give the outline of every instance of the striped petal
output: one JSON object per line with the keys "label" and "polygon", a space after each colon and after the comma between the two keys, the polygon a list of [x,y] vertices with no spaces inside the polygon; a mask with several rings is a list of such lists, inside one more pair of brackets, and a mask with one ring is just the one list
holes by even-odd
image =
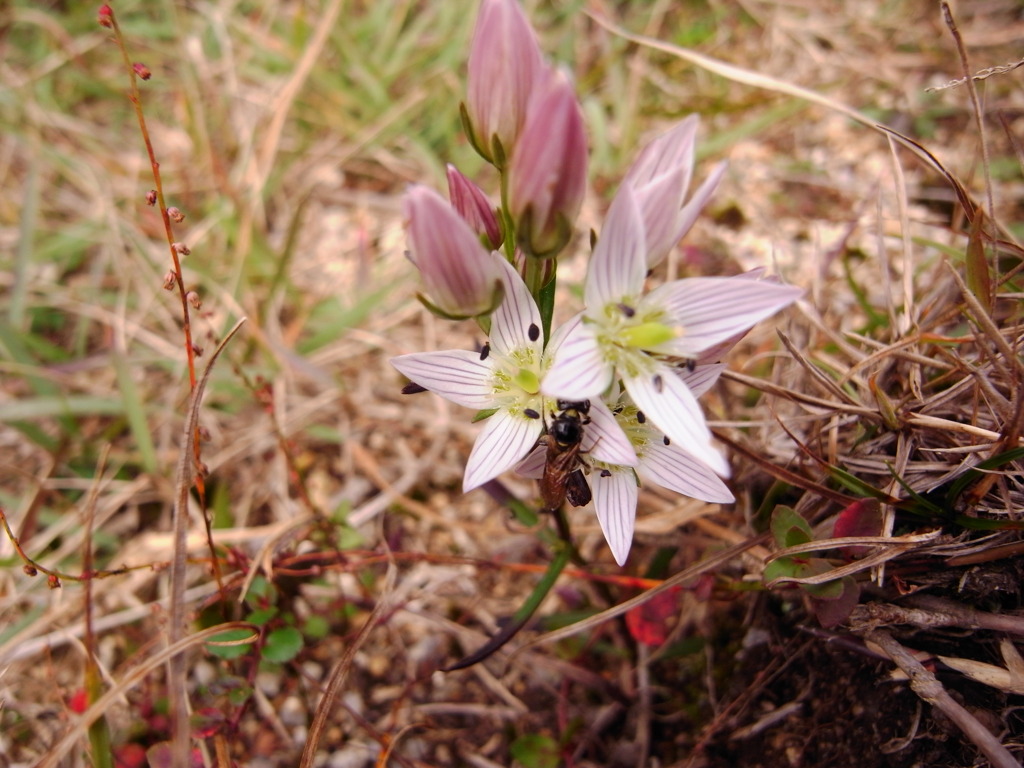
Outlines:
{"label": "striped petal", "polygon": [[712,445],[710,431],[696,399],[685,383],[666,366],[659,364],[654,375],[646,374],[624,378],[623,382],[627,391],[638,409],[673,442],[696,459],[706,464],[721,476],[729,476],[729,468],[723,457]]}
{"label": "striped petal", "polygon": [[650,443],[644,450],[638,473],[645,482],[651,482],[684,495],[704,501],[716,503],[730,503],[736,500],[728,488],[711,469],[689,455],[674,444],[669,445]]}
{"label": "striped petal", "polygon": [[498,411],[488,418],[483,429],[478,437],[468,460],[464,477],[463,491],[467,492],[511,469],[533,448],[541,434],[543,426],[540,419],[531,419],[518,415],[513,415],[506,411]]}
{"label": "striped petal", "polygon": [[488,362],[480,359],[480,354],[462,350],[450,350],[409,354],[391,358],[390,363],[400,372],[412,381],[442,397],[459,405],[479,410],[493,406],[492,367]]}
{"label": "striped petal", "polygon": [[684,329],[680,338],[659,346],[655,351],[685,357],[695,357],[704,350],[739,333],[744,332],[761,320],[768,317],[797,299],[804,292],[800,288],[763,281],[717,277],[704,277],[673,281],[654,290],[645,298],[644,305],[662,307],[672,315],[672,323]]}
{"label": "striped petal", "polygon": [[638,489],[632,471],[617,471],[594,472],[589,476],[595,509],[602,530],[617,564],[621,566],[625,564],[630,549],[634,531]]}
{"label": "striped petal", "polygon": [[581,448],[583,452],[602,462],[610,464],[632,467],[637,466],[638,460],[633,446],[610,409],[602,401],[592,401],[589,414],[590,422],[584,430],[584,437]]}
{"label": "striped petal", "polygon": [[643,219],[632,188],[627,185],[620,188],[610,208],[598,242],[591,257],[586,280],[584,300],[590,314],[599,311],[608,304],[618,304],[624,300],[635,301],[642,291],[646,272],[645,239]]}
{"label": "striped petal", "polygon": [[603,393],[612,382],[613,367],[605,362],[592,327],[586,323],[580,322],[569,331],[562,342],[554,352],[552,364],[542,380],[541,391],[546,396],[576,401],[595,399]]}
{"label": "striped petal", "polygon": [[527,287],[512,265],[503,258],[499,258],[504,289],[504,297],[502,302],[492,315],[492,325],[489,339],[493,350],[503,355],[526,348],[535,348],[538,359],[543,347],[541,336],[541,320],[539,310]]}

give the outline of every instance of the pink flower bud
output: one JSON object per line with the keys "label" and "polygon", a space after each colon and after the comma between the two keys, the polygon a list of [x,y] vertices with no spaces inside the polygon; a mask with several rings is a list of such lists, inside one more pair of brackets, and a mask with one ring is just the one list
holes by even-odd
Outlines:
{"label": "pink flower bud", "polygon": [[469,57],[467,109],[471,141],[483,157],[501,168],[510,156],[523,127],[531,94],[542,79],[546,68],[537,40],[517,0],[482,0],[476,23]]}
{"label": "pink flower bud", "polygon": [[149,190],[146,194],[145,198],[147,205],[152,206],[156,204],[158,197],[156,190]]}
{"label": "pink flower bud", "polygon": [[185,219],[185,215],[176,207],[172,206],[167,209],[167,213],[169,217],[173,222],[177,223],[181,223]]}
{"label": "pink flower bud", "polygon": [[186,294],[186,298],[189,304],[195,309],[200,309],[202,305],[200,297],[196,291],[190,291]]}
{"label": "pink flower bud", "polygon": [[191,254],[191,249],[184,243],[180,242],[176,242],[171,245],[177,253],[182,256],[187,256]]}
{"label": "pink flower bud", "polygon": [[425,187],[416,184],[407,191],[404,201],[404,211],[411,259],[419,270],[428,295],[420,299],[430,308],[445,317],[462,318],[491,313],[501,301],[502,291],[500,257],[485,249],[471,228],[439,194]]}
{"label": "pink flower bud", "polygon": [[133,64],[133,69],[136,75],[145,81],[149,80],[152,75],[151,70],[144,64],[137,62]]}
{"label": "pink flower bud", "polygon": [[485,247],[493,250],[498,248],[503,241],[502,231],[494,208],[481,189],[467,178],[452,165],[447,165],[447,176],[451,205],[484,242]]}
{"label": "pink flower bud", "polygon": [[113,28],[113,12],[110,6],[105,4],[98,9],[98,23],[102,26],[108,28]]}
{"label": "pink flower bud", "polygon": [[163,280],[163,288],[168,291],[173,291],[177,284],[176,273],[172,270],[168,270],[165,274]]}
{"label": "pink flower bud", "polygon": [[582,114],[574,94],[568,74],[553,71],[546,85],[531,101],[526,122],[509,165],[508,198],[509,210],[515,222],[518,243],[528,255],[545,258],[556,256],[569,240],[585,194],[587,178],[587,145]]}
{"label": "pink flower bud", "polygon": [[661,262],[691,227],[721,179],[725,169],[724,163],[716,166],[702,185],[690,198],[686,199],[693,173],[696,134],[698,125],[698,116],[690,116],[649,144],[638,156],[623,181],[623,187],[630,186],[642,214],[644,226],[647,267],[652,268]]}

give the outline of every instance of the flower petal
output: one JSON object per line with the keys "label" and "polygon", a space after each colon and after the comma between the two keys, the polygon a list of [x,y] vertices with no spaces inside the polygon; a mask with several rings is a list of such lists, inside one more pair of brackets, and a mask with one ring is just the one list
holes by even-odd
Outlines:
{"label": "flower petal", "polygon": [[727,367],[725,364],[716,363],[714,364],[698,365],[691,370],[683,369],[679,372],[680,377],[696,398],[699,398],[713,386]]}
{"label": "flower petal", "polygon": [[660,346],[654,351],[685,357],[695,357],[704,350],[739,333],[746,331],[755,324],[796,300],[803,292],[801,288],[764,281],[718,277],[700,277],[673,281],[654,290],[643,300],[646,306],[659,306],[672,313],[672,321],[684,330],[679,338]]}
{"label": "flower petal", "polygon": [[483,429],[478,437],[468,460],[464,477],[463,491],[467,492],[511,469],[530,451],[540,437],[543,426],[540,419],[529,419],[519,415],[512,416],[508,411],[499,411],[488,418]]}
{"label": "flower petal", "polygon": [[711,469],[689,455],[674,444],[668,445],[652,443],[645,447],[638,472],[643,481],[651,482],[684,495],[704,501],[716,503],[731,503],[736,499],[728,488]]}
{"label": "flower petal", "polygon": [[576,401],[595,399],[602,394],[612,381],[613,367],[604,360],[594,332],[587,323],[580,322],[566,334],[564,339],[554,352],[553,361],[541,384],[541,391],[546,396]]}
{"label": "flower petal", "polygon": [[[502,355],[506,355],[516,350],[531,348],[535,349],[538,360],[543,349],[543,340],[540,336],[541,320],[539,310],[527,287],[512,265],[502,258],[497,258],[501,265],[502,281],[505,289],[503,301],[492,315],[492,324],[489,340],[493,350]],[[530,338],[531,325],[535,330],[535,338]]]}
{"label": "flower petal", "polygon": [[697,114],[689,116],[646,146],[638,156],[624,178],[623,183],[627,183],[635,188],[647,184],[659,176],[676,168],[684,169],[684,182],[688,185],[692,168],[696,136],[699,119]]}
{"label": "flower petal", "polygon": [[591,257],[586,280],[584,300],[589,311],[598,312],[608,304],[617,304],[624,300],[635,301],[641,293],[646,272],[645,241],[643,218],[633,190],[629,185],[623,185],[619,190],[610,208],[598,242]]}
{"label": "flower petal", "polygon": [[684,172],[682,168],[676,168],[670,172],[662,175],[635,191],[637,202],[643,217],[646,248],[645,259],[649,269],[662,261],[679,240],[677,222],[682,208],[684,179]]}
{"label": "flower petal", "polygon": [[711,444],[711,434],[696,399],[685,383],[666,366],[659,364],[654,375],[646,374],[624,378],[623,382],[632,400],[648,419],[683,450],[707,465],[721,476],[729,476],[729,468],[723,457]]}
{"label": "flower petal", "polygon": [[449,350],[409,354],[391,358],[390,363],[400,372],[415,383],[456,404],[479,410],[493,406],[493,389],[491,381],[494,371],[488,362],[480,359],[480,354],[463,350]]}
{"label": "flower petal", "polygon": [[618,565],[622,566],[626,562],[634,532],[638,491],[635,478],[631,470],[597,472],[591,473],[589,477],[596,514],[607,542]]}
{"label": "flower petal", "polygon": [[585,428],[581,450],[600,462],[631,467],[637,466],[638,459],[631,442],[624,432],[615,416],[603,401],[591,401],[589,414],[590,422]]}
{"label": "flower petal", "polygon": [[705,180],[682,209],[678,212],[674,224],[676,228],[671,240],[673,246],[686,235],[705,206],[708,200],[718,187],[727,167],[727,163],[723,161],[715,166],[710,175]]}

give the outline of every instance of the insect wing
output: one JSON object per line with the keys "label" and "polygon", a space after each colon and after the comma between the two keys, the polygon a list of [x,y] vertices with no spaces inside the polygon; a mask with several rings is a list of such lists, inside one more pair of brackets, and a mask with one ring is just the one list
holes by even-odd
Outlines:
{"label": "insect wing", "polygon": [[592,495],[591,490],[582,469],[578,468],[570,474],[566,482],[566,497],[570,504],[576,507],[586,506],[592,499]]}

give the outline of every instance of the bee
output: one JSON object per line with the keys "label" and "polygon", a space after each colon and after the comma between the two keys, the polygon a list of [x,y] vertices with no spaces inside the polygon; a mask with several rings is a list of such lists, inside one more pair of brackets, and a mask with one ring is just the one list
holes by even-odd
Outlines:
{"label": "bee", "polygon": [[542,438],[547,444],[546,459],[540,488],[544,511],[555,512],[567,500],[574,506],[583,506],[590,502],[592,495],[582,470],[581,447],[584,434],[584,426],[590,422],[589,415],[590,401],[557,400],[558,413],[554,413],[546,435]]}

